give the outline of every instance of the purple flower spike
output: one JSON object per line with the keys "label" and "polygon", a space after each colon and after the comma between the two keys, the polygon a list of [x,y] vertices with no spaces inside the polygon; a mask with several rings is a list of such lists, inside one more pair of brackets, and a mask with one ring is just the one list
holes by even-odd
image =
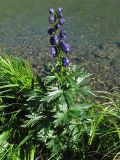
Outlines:
{"label": "purple flower spike", "polygon": [[61,55],[58,60],[59,62],[59,64],[61,64],[61,62],[62,60],[62,66],[61,65],[59,66],[61,67],[63,66],[66,67],[68,66],[69,62],[69,61],[66,57],[62,56],[65,54],[63,53],[68,53],[71,49],[70,45],[65,42],[66,36],[67,34],[65,33],[67,32],[62,29],[60,31],[61,26],[65,23],[65,19],[61,16],[63,16],[62,13],[62,8],[57,8],[59,9],[55,10],[51,8],[49,10],[50,15],[49,20],[49,21],[52,25],[52,26],[48,28],[48,32],[51,36],[50,37],[50,41],[51,47],[50,52],[53,58],[54,57],[58,56],[59,53],[62,53],[59,55]]}
{"label": "purple flower spike", "polygon": [[54,15],[51,15],[49,18],[49,22],[52,23],[56,22],[55,21],[55,19]]}
{"label": "purple flower spike", "polygon": [[62,57],[62,64],[65,68],[66,67],[69,65],[69,59],[65,57]]}
{"label": "purple flower spike", "polygon": [[65,19],[61,18],[60,18],[58,22],[61,26],[62,25],[65,23]]}
{"label": "purple flower spike", "polygon": [[51,47],[50,52],[52,56],[52,57],[56,57],[57,55],[57,51],[55,47]]}
{"label": "purple flower spike", "polygon": [[64,42],[62,42],[60,46],[61,46],[62,51],[66,53],[70,51],[70,45]]}
{"label": "purple flower spike", "polygon": [[49,11],[50,14],[54,14],[54,9],[50,8]]}
{"label": "purple flower spike", "polygon": [[55,29],[50,27],[49,29],[48,27],[48,33],[51,35],[54,33]]}
{"label": "purple flower spike", "polygon": [[64,40],[66,37],[66,32],[63,30],[61,30],[60,33],[60,35],[59,35],[62,40]]}

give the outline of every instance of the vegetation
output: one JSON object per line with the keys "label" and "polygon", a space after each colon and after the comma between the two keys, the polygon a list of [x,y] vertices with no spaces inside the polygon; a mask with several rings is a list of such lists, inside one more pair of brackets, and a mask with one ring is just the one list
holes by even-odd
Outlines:
{"label": "vegetation", "polygon": [[103,93],[98,96],[90,88],[88,84],[90,75],[83,70],[76,66],[70,66],[69,69],[65,68],[61,74],[53,71],[51,74],[51,66],[45,69],[45,74],[41,76],[33,74],[28,64],[24,61],[18,58],[6,56],[4,57],[0,57],[0,112],[0,154],[1,160],[33,160],[37,158],[41,160],[54,159],[70,159],[72,160],[83,159],[87,160],[92,159],[96,160],[101,159],[112,159],[120,152],[120,113],[119,109],[120,105],[120,95],[118,94]]}
{"label": "vegetation", "polygon": [[[85,72],[83,68],[70,64],[68,59],[64,57],[64,53],[68,53],[70,51],[70,47],[63,39],[67,35],[63,30],[59,32],[52,29],[52,35],[50,39],[52,47],[51,52],[52,56],[56,58],[56,64],[47,66],[44,69],[42,75],[34,73],[27,62],[19,58],[5,55],[0,57],[0,159],[3,160],[79,160],[114,160],[118,158],[120,150],[120,97],[119,93],[95,92],[90,87],[89,82],[91,75]],[[62,9],[60,7],[56,13],[53,9],[50,9],[50,21],[53,21],[57,19],[55,16],[59,13],[58,21],[61,25],[66,21],[60,17],[63,15],[61,13]]]}

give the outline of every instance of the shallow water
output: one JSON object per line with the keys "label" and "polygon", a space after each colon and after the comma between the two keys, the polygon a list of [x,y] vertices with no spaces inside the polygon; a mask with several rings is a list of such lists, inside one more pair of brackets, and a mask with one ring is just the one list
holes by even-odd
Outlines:
{"label": "shallow water", "polygon": [[72,47],[72,52],[70,56],[71,61],[78,64],[84,63],[87,70],[92,73],[96,75],[96,78],[99,78],[100,84],[100,88],[110,89],[120,85],[120,8],[120,0],[56,0],[0,0],[0,47],[6,49],[9,53],[21,55],[26,58],[31,59],[33,64],[42,64],[48,62],[49,58],[49,36],[46,31],[49,25],[48,20],[48,9],[51,7],[56,8],[60,6],[63,8],[64,16],[66,19],[66,24],[64,27],[68,34],[68,40]]}

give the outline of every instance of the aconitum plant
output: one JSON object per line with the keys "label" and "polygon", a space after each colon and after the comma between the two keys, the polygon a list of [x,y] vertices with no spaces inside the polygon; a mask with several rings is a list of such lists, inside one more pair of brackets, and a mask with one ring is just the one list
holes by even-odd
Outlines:
{"label": "aconitum plant", "polygon": [[51,25],[52,26],[48,28],[48,32],[50,36],[50,42],[51,46],[50,51],[52,57],[54,57],[58,58],[58,64],[63,67],[67,67],[69,64],[69,59],[63,54],[69,53],[71,49],[69,44],[66,41],[66,36],[67,34],[65,30],[61,29],[61,28],[65,22],[65,19],[63,17],[62,8],[58,8],[55,12],[55,10],[51,8],[49,10],[50,15],[49,17],[49,21]]}

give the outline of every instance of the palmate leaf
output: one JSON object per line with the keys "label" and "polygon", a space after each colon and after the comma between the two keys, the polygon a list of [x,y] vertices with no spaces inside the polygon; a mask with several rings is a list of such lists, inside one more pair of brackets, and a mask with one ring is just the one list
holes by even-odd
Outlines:
{"label": "palmate leaf", "polygon": [[63,97],[64,95],[65,103],[66,103],[68,108],[72,107],[72,105],[73,107],[75,103],[74,100],[74,94],[72,94],[68,89],[68,92],[64,92]]}
{"label": "palmate leaf", "polygon": [[55,127],[63,125],[61,126],[63,126],[68,123],[68,116],[67,111],[65,112],[57,112],[55,116],[54,115],[55,121],[54,120]]}
{"label": "palmate leaf", "polygon": [[29,101],[34,100],[39,97],[38,93],[42,91],[41,90],[37,90],[33,89],[34,90],[30,91],[29,92],[26,96],[29,98],[25,101]]}
{"label": "palmate leaf", "polygon": [[[79,76],[80,77],[84,79],[83,80],[88,79],[90,79],[88,78],[92,75],[91,74],[86,72],[84,69],[85,68],[78,67],[80,66],[73,65],[72,69],[73,77],[75,77],[77,80]],[[85,77],[86,78],[84,78],[84,77]]]}
{"label": "palmate leaf", "polygon": [[61,139],[62,138],[57,136],[49,140],[47,144],[47,148],[51,149],[52,152],[50,157],[49,160],[62,160],[62,156],[61,151],[64,150],[65,150],[66,146],[61,140]]}
{"label": "palmate leaf", "polygon": [[[80,104],[78,102],[78,105],[77,103],[75,107],[77,112],[77,110],[81,112],[83,112],[81,111],[88,112],[90,110],[91,112],[92,108],[92,106],[93,108],[95,104],[94,103],[90,103],[84,102]],[[72,109],[73,109],[73,108],[72,107]]]}
{"label": "palmate leaf", "polygon": [[73,144],[77,142],[78,141],[80,141],[80,137],[82,134],[81,130],[79,129],[81,128],[80,125],[72,124],[70,124],[69,127],[70,140],[72,143]]}
{"label": "palmate leaf", "polygon": [[86,86],[83,86],[79,88],[79,90],[78,95],[79,95],[83,98],[85,99],[87,95],[88,96],[93,96],[94,94],[90,87]]}
{"label": "palmate leaf", "polygon": [[56,78],[56,76],[46,76],[45,82],[46,80],[47,82],[48,83],[53,82]]}
{"label": "palmate leaf", "polygon": [[87,74],[85,75],[84,75],[80,77],[77,78],[77,85],[82,85],[86,83],[87,81],[88,83],[88,78],[91,76]]}
{"label": "palmate leaf", "polygon": [[51,139],[55,138],[54,130],[52,130],[50,126],[46,128],[43,126],[39,132],[37,134],[38,139],[45,143],[49,140],[47,139]]}
{"label": "palmate leaf", "polygon": [[57,87],[51,87],[46,96],[45,97],[41,99],[41,102],[45,101],[49,103],[50,102],[61,96],[63,94],[63,90],[62,90]]}

